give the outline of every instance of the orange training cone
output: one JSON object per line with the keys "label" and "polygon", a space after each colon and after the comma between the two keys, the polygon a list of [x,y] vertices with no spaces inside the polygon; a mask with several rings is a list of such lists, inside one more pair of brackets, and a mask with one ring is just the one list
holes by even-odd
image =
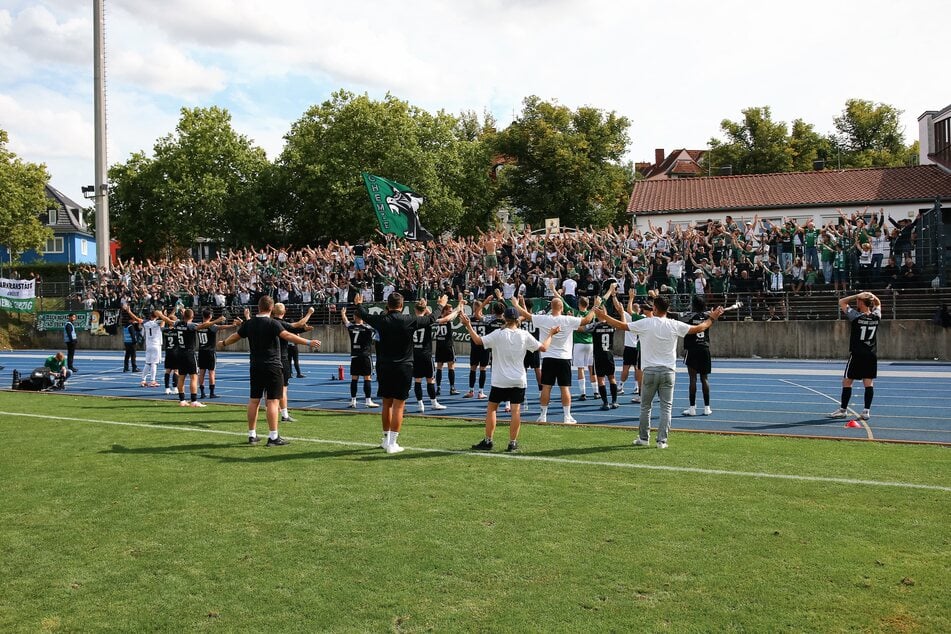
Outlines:
{"label": "orange training cone", "polygon": [[845,426],[847,428],[861,428],[862,425],[860,423],[853,419],[848,421]]}

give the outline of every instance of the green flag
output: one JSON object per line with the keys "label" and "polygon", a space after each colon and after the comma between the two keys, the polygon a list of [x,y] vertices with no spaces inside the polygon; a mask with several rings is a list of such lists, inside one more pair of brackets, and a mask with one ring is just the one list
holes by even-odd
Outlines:
{"label": "green flag", "polygon": [[422,226],[419,220],[418,211],[425,199],[410,188],[397,182],[363,172],[362,176],[369,196],[380,225],[381,232],[395,234],[410,240],[429,241],[434,239],[431,233]]}

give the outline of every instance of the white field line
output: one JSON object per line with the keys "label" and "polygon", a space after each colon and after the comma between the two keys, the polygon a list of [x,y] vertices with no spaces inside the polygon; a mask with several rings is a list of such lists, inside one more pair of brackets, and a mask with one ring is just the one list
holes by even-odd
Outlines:
{"label": "white field line", "polygon": [[[814,389],[794,382],[783,379],[780,379],[780,381],[794,386],[802,388],[824,397],[835,403],[840,404],[837,400],[832,397]],[[874,440],[871,428],[867,423],[867,421],[862,420],[855,411],[850,407],[848,410],[862,426],[865,430],[869,440]]]}
{"label": "white field line", "polygon": [[[798,481],[850,485],[874,486],[947,492],[951,493],[951,486],[945,486],[893,481],[883,481],[759,472],[750,472],[675,466],[567,459],[561,458],[520,454],[490,453],[451,450],[439,448],[419,448],[404,446],[407,450],[428,453],[540,462],[626,469],[635,469],[694,474]],[[155,430],[214,434],[245,437],[245,432],[236,432],[224,430],[206,429],[92,419],[0,411],[0,416],[14,416],[142,428]],[[371,448],[378,447],[378,443],[368,443],[353,441],[345,441],[287,436],[286,439],[299,442]]]}

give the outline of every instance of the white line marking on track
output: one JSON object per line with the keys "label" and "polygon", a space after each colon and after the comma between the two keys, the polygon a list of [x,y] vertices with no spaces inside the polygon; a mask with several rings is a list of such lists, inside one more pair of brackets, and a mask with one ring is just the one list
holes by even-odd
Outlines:
{"label": "white line marking on track", "polygon": [[[891,487],[946,492],[951,492],[951,487],[947,486],[890,481],[883,481],[760,472],[750,472],[665,465],[652,465],[632,463],[580,460],[520,454],[484,453],[436,448],[420,448],[404,446],[408,450],[428,453],[552,463],[628,469],[638,469],[682,473],[799,481],[838,484]],[[231,436],[246,436],[245,432],[236,432],[224,430],[172,426],[46,415],[0,411],[0,415],[25,417],[142,428],[157,430],[215,434]],[[377,443],[309,438],[287,436],[288,440],[321,444],[372,448],[379,447]]]}
{"label": "white line marking on track", "polygon": [[[785,383],[811,391],[838,404],[841,404],[836,399],[816,390],[785,379],[780,379],[780,381]],[[855,420],[859,421],[865,430],[869,440],[874,440],[871,428],[866,421],[862,420],[855,411],[848,407],[848,411],[855,416]]]}

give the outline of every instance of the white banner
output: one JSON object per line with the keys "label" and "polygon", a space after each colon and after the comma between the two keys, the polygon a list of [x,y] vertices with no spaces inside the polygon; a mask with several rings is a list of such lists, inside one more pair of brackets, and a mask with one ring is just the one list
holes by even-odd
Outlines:
{"label": "white banner", "polygon": [[0,297],[11,299],[31,299],[35,297],[35,279],[24,280],[0,278]]}

